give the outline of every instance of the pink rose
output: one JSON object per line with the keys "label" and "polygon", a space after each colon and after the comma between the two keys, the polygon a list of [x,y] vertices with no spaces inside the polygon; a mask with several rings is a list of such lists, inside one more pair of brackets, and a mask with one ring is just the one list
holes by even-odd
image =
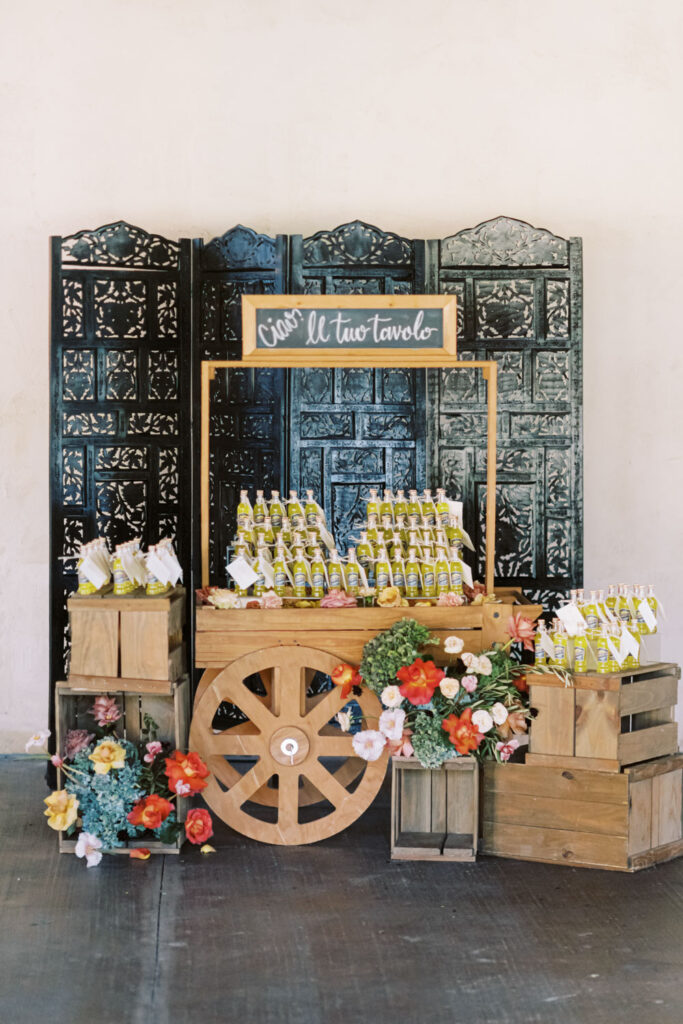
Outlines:
{"label": "pink rose", "polygon": [[461,683],[462,687],[469,693],[472,693],[476,690],[478,681],[476,675],[467,675],[462,678]]}
{"label": "pink rose", "polygon": [[496,745],[496,749],[500,755],[501,761],[507,761],[518,747],[520,743],[516,740],[512,739],[505,743],[499,741]]}
{"label": "pink rose", "polygon": [[54,754],[50,759],[52,765],[58,768],[62,766],[64,762],[62,756],[61,758],[58,754]]}
{"label": "pink rose", "polygon": [[69,759],[74,758],[77,754],[86,749],[94,738],[94,734],[89,733],[83,729],[77,729],[75,730],[69,730],[66,735],[64,747],[64,758]]}
{"label": "pink rose", "polygon": [[109,698],[105,696],[98,696],[93,703],[90,713],[95,719],[98,725],[102,727],[115,722],[121,717],[121,713],[117,705],[116,698]]}
{"label": "pink rose", "polygon": [[356,607],[356,598],[340,590],[333,589],[320,600],[320,607],[334,608],[337,607]]}
{"label": "pink rose", "polygon": [[261,601],[261,607],[265,609],[273,609],[282,607],[283,603],[282,598],[273,591],[269,591],[262,596]]}
{"label": "pink rose", "polygon": [[147,763],[152,763],[161,751],[162,749],[162,744],[157,741],[153,741],[146,744],[146,748],[147,752],[144,756],[143,760]]}
{"label": "pink rose", "polygon": [[463,605],[465,601],[464,597],[453,592],[449,591],[450,592],[440,594],[437,601],[437,606],[443,606],[454,607]]}

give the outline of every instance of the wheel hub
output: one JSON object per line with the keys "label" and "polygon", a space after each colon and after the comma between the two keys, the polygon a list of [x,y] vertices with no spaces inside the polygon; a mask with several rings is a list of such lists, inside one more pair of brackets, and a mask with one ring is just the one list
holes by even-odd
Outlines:
{"label": "wheel hub", "polygon": [[304,731],[294,726],[284,726],[275,731],[270,738],[269,748],[272,758],[281,765],[297,765],[303,762],[309,754],[310,744],[308,737]]}

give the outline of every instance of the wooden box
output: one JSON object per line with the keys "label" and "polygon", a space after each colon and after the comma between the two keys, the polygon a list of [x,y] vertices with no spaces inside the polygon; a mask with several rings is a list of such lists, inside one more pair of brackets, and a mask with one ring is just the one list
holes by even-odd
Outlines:
{"label": "wooden box", "polygon": [[122,678],[137,681],[178,679],[186,672],[183,632],[185,617],[185,589],[177,587],[163,595],[147,596],[142,591],[129,595],[117,597],[110,594],[74,595],[68,599],[71,633],[71,656],[69,679],[81,684],[91,678],[94,686],[99,687],[105,682]]}
{"label": "wooden box", "polygon": [[529,674],[530,704],[538,713],[530,728],[527,764],[617,772],[627,765],[677,752],[677,725],[674,719],[680,668],[675,664],[659,663],[610,675],[588,673],[573,675],[573,686],[565,687],[562,681],[552,675]]}
{"label": "wooden box", "polygon": [[479,765],[475,759],[463,757],[447,761],[440,769],[424,769],[417,760],[392,758],[391,830],[391,860],[475,861],[477,852]]}
{"label": "wooden box", "polygon": [[[103,695],[116,698],[123,717],[117,722],[117,735],[136,743],[140,742],[144,714],[148,712],[158,725],[158,740],[171,743],[174,749],[187,750],[190,712],[190,679],[186,676],[178,681],[151,682],[142,690],[134,691],[108,686],[97,689],[89,685],[81,686],[68,682],[57,682],[55,691],[57,752],[62,753],[66,734],[70,729],[85,729],[91,732],[95,721],[89,712],[96,696]],[[154,853],[178,853],[184,840],[182,833],[175,844],[164,844],[158,841],[130,840],[126,846],[106,851],[126,854],[134,847],[147,847]],[[73,853],[77,842],[59,833],[59,848],[61,853]],[[177,800],[179,821],[186,816],[186,800]],[[62,788],[65,780],[62,773],[58,771],[58,788]]]}
{"label": "wooden box", "polygon": [[[295,643],[332,653],[342,661],[359,665],[365,643],[403,617],[410,617],[425,625],[443,641],[447,636],[457,635],[465,641],[465,650],[477,653],[490,648],[493,642],[508,640],[505,630],[511,616],[518,612],[534,621],[542,613],[542,606],[530,603],[517,588],[500,588],[496,591],[503,603],[457,607],[416,606],[405,608],[320,608],[240,609],[220,610],[210,607],[198,607],[196,618],[196,666],[206,668],[221,668],[237,658],[258,649]],[[424,649],[440,664],[444,661],[443,646]]]}
{"label": "wooden box", "polygon": [[632,872],[683,854],[682,809],[683,753],[628,767],[620,774],[519,764],[488,763],[483,766],[481,785],[481,852],[502,857]]}

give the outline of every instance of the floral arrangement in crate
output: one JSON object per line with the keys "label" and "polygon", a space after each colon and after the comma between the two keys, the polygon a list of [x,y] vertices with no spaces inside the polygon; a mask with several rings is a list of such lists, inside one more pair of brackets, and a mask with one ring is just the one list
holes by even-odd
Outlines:
{"label": "floral arrangement in crate", "polygon": [[419,654],[424,645],[438,643],[426,628],[410,618],[404,618],[366,644],[359,669],[347,664],[338,665],[332,674],[333,682],[342,687],[342,697],[350,696],[354,688],[365,685],[378,695],[384,707],[376,727],[358,730],[357,704],[349,703],[336,717],[342,730],[353,732],[353,747],[357,755],[369,761],[378,759],[387,746],[394,756],[415,757],[425,768],[437,768],[450,758],[472,755],[481,760],[507,761],[519,745],[518,736],[526,732],[531,714],[525,675],[527,667],[511,655],[521,648],[533,651],[535,625],[519,613],[510,619],[507,628],[509,641],[479,655],[464,652],[464,642],[455,635],[444,640],[444,652],[453,658],[444,670]]}
{"label": "floral arrangement in crate", "polygon": [[[207,810],[198,808],[190,809],[184,822],[178,821],[177,799],[192,797],[207,786],[208,768],[195,752],[184,753],[157,739],[158,726],[148,714],[144,715],[140,744],[135,744],[115,734],[121,714],[114,697],[97,696],[89,712],[93,720],[92,733],[85,729],[72,729],[67,732],[63,750],[49,759],[66,777],[65,787],[45,798],[47,825],[71,837],[78,834],[75,854],[86,859],[88,867],[97,865],[107,850],[126,846],[127,841],[148,838],[167,844],[174,844],[182,831],[191,843],[202,846],[202,852],[213,852],[213,848],[203,844],[213,835],[212,820]],[[47,730],[32,736],[25,748],[45,745],[50,734]],[[150,857],[150,850],[142,845],[130,849],[130,857],[144,860]]]}

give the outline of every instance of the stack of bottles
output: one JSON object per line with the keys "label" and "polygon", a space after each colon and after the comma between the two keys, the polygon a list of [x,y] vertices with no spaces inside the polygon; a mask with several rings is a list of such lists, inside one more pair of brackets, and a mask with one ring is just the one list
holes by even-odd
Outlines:
{"label": "stack of bottles", "polygon": [[444,489],[438,488],[435,500],[428,489],[420,496],[416,490],[409,490],[407,500],[403,490],[397,490],[395,497],[390,490],[385,490],[381,499],[375,489],[370,490],[366,506],[366,519],[355,527],[359,532],[355,554],[370,582],[379,591],[388,586],[395,586],[403,596],[414,598],[432,598],[449,591],[462,596],[464,584],[472,586],[472,572],[462,558],[462,547],[474,548],[469,537],[463,528],[461,505],[447,499]]}
{"label": "stack of bottles", "polygon": [[182,571],[170,538],[165,538],[149,548],[146,554],[142,552],[139,538],[117,545],[112,556],[104,539],[100,538],[82,545],[77,562],[78,580],[78,594],[91,595],[100,592],[113,579],[113,592],[115,596],[130,595],[143,586],[148,595],[158,595],[166,592],[182,579]]}
{"label": "stack of bottles", "polygon": [[658,602],[652,585],[609,585],[607,592],[603,589],[590,591],[587,598],[583,590],[571,590],[569,603],[560,612],[548,629],[544,621],[539,620],[535,637],[535,665],[567,669],[576,673],[595,671],[603,675],[640,667],[641,645],[644,637],[657,632]]}

